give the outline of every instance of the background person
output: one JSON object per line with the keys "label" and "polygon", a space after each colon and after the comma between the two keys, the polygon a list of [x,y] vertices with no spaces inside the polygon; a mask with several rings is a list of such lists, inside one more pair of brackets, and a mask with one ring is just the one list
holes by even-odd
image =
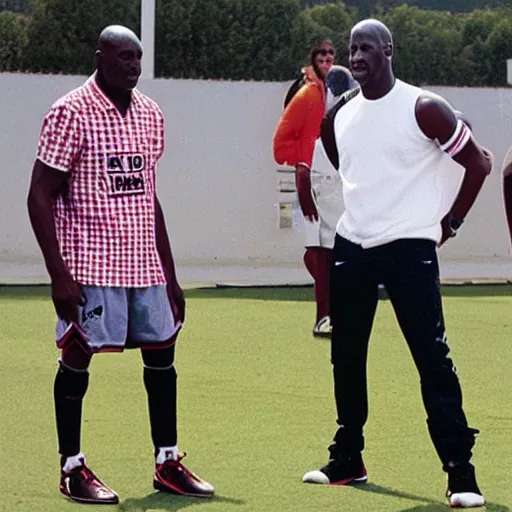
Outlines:
{"label": "background person", "polygon": [[[330,337],[331,331],[329,297],[329,275],[333,242],[333,231],[332,226],[341,213],[341,201],[335,197],[341,197],[340,180],[323,154],[319,141],[320,123],[331,103],[335,102],[336,87],[345,90],[350,86],[350,74],[341,68],[331,76],[330,88],[327,87],[326,80],[335,60],[335,52],[332,42],[327,39],[312,46],[310,53],[311,66],[303,69],[304,83],[297,91],[297,81],[292,85],[285,99],[285,109],[276,129],[273,140],[274,159],[280,164],[287,164],[295,167],[295,174],[299,204],[305,220],[305,246],[304,263],[314,282],[316,309],[316,319],[312,335]],[[317,208],[321,202],[323,207]]]}

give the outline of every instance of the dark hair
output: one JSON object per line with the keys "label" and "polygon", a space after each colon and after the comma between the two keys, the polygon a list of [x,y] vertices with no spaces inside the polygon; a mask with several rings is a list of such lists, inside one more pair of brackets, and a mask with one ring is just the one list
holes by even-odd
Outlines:
{"label": "dark hair", "polygon": [[313,64],[315,59],[317,55],[323,51],[325,46],[329,46],[332,47],[333,51],[335,52],[334,44],[333,44],[332,40],[328,38],[323,38],[325,39],[320,39],[313,44],[310,50],[309,56],[310,58],[310,63]]}
{"label": "dark hair", "polygon": [[318,77],[320,75],[320,71],[317,66],[315,60],[317,56],[325,51],[325,47],[328,46],[332,48],[333,52],[333,57],[335,57],[335,50],[334,45],[331,39],[327,38],[323,38],[316,41],[312,46],[309,53],[310,63]]}
{"label": "dark hair", "polygon": [[[331,46],[335,55],[334,45],[331,39],[325,38],[321,38],[315,42],[312,46],[310,50],[310,61],[313,68],[317,76],[321,76],[319,70],[315,62],[315,57],[324,50],[324,46]],[[295,95],[299,90],[305,83],[304,75],[302,73],[301,76],[295,79],[289,88],[285,96],[284,103],[284,109],[288,105]]]}

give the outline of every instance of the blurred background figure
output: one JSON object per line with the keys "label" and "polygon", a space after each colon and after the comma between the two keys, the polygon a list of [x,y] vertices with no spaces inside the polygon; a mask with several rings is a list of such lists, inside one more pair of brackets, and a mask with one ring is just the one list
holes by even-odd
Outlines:
{"label": "blurred background figure", "polygon": [[312,46],[310,53],[310,66],[303,68],[303,76],[292,84],[285,97],[285,109],[274,134],[273,144],[274,158],[278,163],[294,166],[299,206],[304,220],[305,249],[304,262],[307,269],[314,281],[316,313],[313,335],[319,337],[330,337],[332,329],[330,319],[329,279],[336,224],[343,210],[342,199],[341,179],[338,173],[332,166],[326,156],[320,140],[320,124],[325,114],[346,91],[356,86],[348,70],[341,66],[334,66],[335,52],[332,42],[326,39]]}

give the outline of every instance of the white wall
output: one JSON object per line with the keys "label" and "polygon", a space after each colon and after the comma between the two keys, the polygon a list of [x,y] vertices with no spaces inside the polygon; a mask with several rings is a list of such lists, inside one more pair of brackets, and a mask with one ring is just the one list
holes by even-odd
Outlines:
{"label": "white wall", "polygon": [[[301,260],[302,240],[291,230],[278,229],[278,179],[271,151],[271,138],[282,108],[282,101],[288,83],[230,82],[156,79],[140,82],[140,89],[159,102],[167,118],[166,151],[159,168],[159,195],[164,207],[174,251],[178,262],[259,260],[288,262]],[[25,199],[42,118],[53,101],[85,80],[81,77],[11,74],[0,74],[0,160],[3,164],[0,198],[3,214],[0,218],[0,260],[40,261],[40,255],[28,222]],[[460,235],[443,250],[443,258],[505,257],[510,253],[504,218],[499,168],[506,151],[512,142],[512,89],[435,88],[440,93],[466,114],[473,123],[476,137],[495,153],[497,165]]]}

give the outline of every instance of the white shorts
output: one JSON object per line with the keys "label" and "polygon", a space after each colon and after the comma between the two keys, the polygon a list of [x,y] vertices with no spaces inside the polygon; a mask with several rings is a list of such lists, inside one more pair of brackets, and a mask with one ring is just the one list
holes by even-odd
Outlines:
{"label": "white shorts", "polygon": [[[83,333],[85,339],[93,352],[112,351],[121,351],[127,348],[153,348],[169,345],[169,341],[174,338],[181,327],[181,322],[175,322],[165,286],[160,285],[143,288],[131,288],[82,286],[85,301],[84,305],[78,307],[78,326]],[[58,317],[56,328],[56,339],[58,348],[62,348],[67,338],[66,334],[72,330],[72,325]]]}
{"label": "white shorts", "polygon": [[337,223],[344,209],[342,198],[342,180],[338,173],[334,172],[330,173],[321,173],[311,170],[311,182],[313,199],[317,208],[319,220],[312,222],[304,218],[297,203],[298,212],[294,212],[295,224],[296,231],[304,233],[305,241],[305,247],[319,247],[333,249]]}

